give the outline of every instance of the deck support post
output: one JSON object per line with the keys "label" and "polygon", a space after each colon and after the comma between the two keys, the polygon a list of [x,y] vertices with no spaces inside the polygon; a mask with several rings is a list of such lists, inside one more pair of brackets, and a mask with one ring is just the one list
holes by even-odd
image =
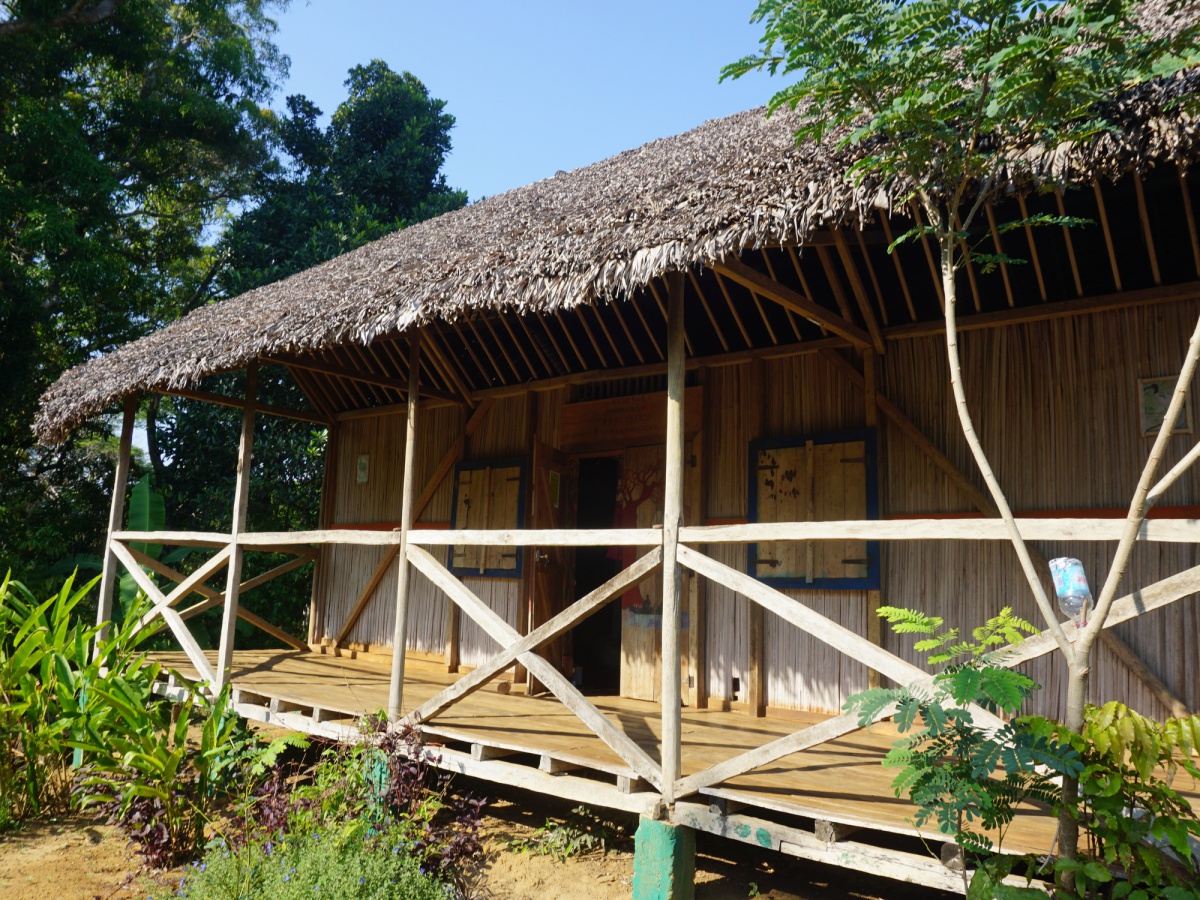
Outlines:
{"label": "deck support post", "polygon": [[246,527],[258,384],[258,364],[254,361],[246,369],[245,398],[239,443],[237,471],[231,529],[230,551],[216,671],[216,683],[212,686],[213,694],[219,693],[229,681],[233,654],[240,590],[243,554],[238,538]]}
{"label": "deck support post", "polygon": [[138,404],[138,395],[132,394],[125,398],[122,426],[119,441],[118,457],[114,478],[109,520],[103,560],[102,576],[97,611],[97,624],[103,628],[97,635],[95,643],[96,650],[107,637],[108,630],[105,624],[111,619],[114,589],[119,579],[118,570],[119,563],[111,549],[114,533],[122,529],[124,517],[125,496],[131,457],[132,436]]}
{"label": "deck support post", "polygon": [[407,543],[412,524],[414,491],[416,422],[419,397],[420,331],[414,328],[410,338],[409,369],[404,467],[403,472],[396,600],[392,663],[389,686],[388,715],[390,721],[398,721],[402,715],[402,710],[409,602],[410,568],[407,556]]}
{"label": "deck support post", "polygon": [[662,722],[662,797],[668,805],[674,801],[674,787],[681,774],[681,668],[680,639],[682,623],[682,571],[677,558],[679,531],[683,523],[685,350],[684,309],[684,282],[682,273],[672,273],[668,278],[668,332],[667,417],[663,511],[662,672],[661,706]]}
{"label": "deck support post", "polygon": [[632,891],[632,900],[692,900],[695,896],[695,866],[696,848],[695,831],[690,827],[642,816],[635,837],[635,852]]}

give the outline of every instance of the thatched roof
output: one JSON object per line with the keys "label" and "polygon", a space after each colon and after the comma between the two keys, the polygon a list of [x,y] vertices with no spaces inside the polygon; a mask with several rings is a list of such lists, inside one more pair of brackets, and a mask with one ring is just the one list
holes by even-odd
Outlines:
{"label": "thatched roof", "polygon": [[[408,228],[281,281],[200,309],[141,339],[66,372],[43,396],[34,431],[43,443],[61,442],[71,429],[131,392],[186,388],[208,375],[242,368],[259,356],[306,352],[351,341],[362,344],[434,319],[450,320],[465,310],[481,308],[540,311],[622,298],[664,274],[728,258],[747,249],[804,240],[829,224],[865,222],[895,199],[872,185],[854,185],[845,175],[854,151],[836,149],[836,134],[821,143],[794,144],[794,118],[783,112],[769,119],[758,109],[710,122],[678,136],[658,140],[603,161],[508,192]],[[1196,123],[1168,100],[1200,87],[1200,77],[1194,71],[1166,85],[1148,85],[1113,106],[1120,130],[1069,152],[1041,154],[1019,179],[1055,178],[1073,181],[1112,179],[1170,161],[1186,165],[1197,157]]]}

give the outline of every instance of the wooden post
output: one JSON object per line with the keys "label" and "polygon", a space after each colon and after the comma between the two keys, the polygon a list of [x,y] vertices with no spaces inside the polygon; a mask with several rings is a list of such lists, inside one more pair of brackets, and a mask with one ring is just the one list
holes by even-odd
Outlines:
{"label": "wooden post", "polygon": [[131,457],[132,436],[138,404],[138,395],[130,394],[125,400],[117,463],[114,479],[109,521],[104,553],[102,574],[97,613],[97,624],[103,627],[96,637],[96,648],[106,639],[108,630],[105,624],[111,619],[114,589],[118,581],[118,562],[111,550],[111,546],[114,532],[121,530],[123,525],[126,489]]}
{"label": "wooden post", "polygon": [[410,338],[409,375],[407,406],[405,454],[402,489],[402,501],[393,647],[393,656],[389,687],[388,716],[391,721],[400,720],[402,712],[409,598],[409,566],[406,553],[408,536],[412,525],[412,519],[415,467],[415,434],[419,392],[420,348],[420,330],[414,329]]}
{"label": "wooden post", "polygon": [[239,444],[238,462],[231,529],[230,555],[216,671],[216,682],[212,687],[215,695],[229,682],[239,599],[243,553],[238,540],[246,525],[257,394],[258,366],[256,362],[247,367],[245,387],[245,399]]}
{"label": "wooden post", "polygon": [[683,516],[685,354],[684,333],[684,282],[682,273],[672,273],[668,279],[668,345],[666,450],[663,511],[662,672],[661,708],[662,718],[662,797],[667,804],[674,802],[674,786],[681,774],[681,669],[680,644],[682,597],[681,569],[677,559],[678,538]]}
{"label": "wooden post", "polygon": [[[863,364],[865,407],[865,426],[871,429],[877,429],[878,423],[876,367],[876,355],[870,351],[863,351]],[[878,611],[882,601],[882,590],[868,591],[866,617],[867,638],[877,646],[882,646],[882,632]],[[882,679],[878,671],[871,669],[868,673],[868,688],[877,688],[882,686]],[[881,457],[882,442],[877,430],[877,459]],[[882,562],[879,570],[882,578]],[[881,555],[883,551],[882,544],[880,550]]]}

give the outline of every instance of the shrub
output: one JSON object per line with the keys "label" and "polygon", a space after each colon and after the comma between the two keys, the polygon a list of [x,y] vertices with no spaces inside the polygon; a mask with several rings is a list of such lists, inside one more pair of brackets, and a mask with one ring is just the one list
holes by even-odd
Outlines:
{"label": "shrub", "polygon": [[15,822],[40,813],[64,813],[74,806],[74,749],[90,721],[100,722],[106,717],[104,687],[120,683],[148,691],[158,671],[138,648],[155,633],[154,627],[135,633],[138,612],[92,649],[100,628],[83,624],[74,612],[99,579],[94,579],[76,589],[71,575],[56,594],[41,603],[27,589],[7,576],[0,584],[0,794],[4,799],[0,820]]}
{"label": "shrub", "polygon": [[252,841],[237,848],[219,844],[206,856],[204,862],[193,866],[183,877],[179,895],[193,900],[310,900],[315,896],[352,900],[445,900],[453,893],[433,876],[422,872],[419,861],[409,852],[411,841],[405,828],[393,827],[374,830],[360,822],[347,828],[291,835],[275,840]]}

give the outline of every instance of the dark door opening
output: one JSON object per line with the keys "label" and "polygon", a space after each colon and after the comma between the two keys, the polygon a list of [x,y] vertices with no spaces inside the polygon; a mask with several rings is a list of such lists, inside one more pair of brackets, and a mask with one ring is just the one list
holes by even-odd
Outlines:
{"label": "dark door opening", "polygon": [[[592,694],[617,693],[620,687],[621,607],[619,599],[614,600],[576,627],[573,632],[573,656],[583,692]],[[578,468],[577,499],[577,528],[609,528],[613,526],[621,464],[618,457],[580,458]],[[622,569],[620,561],[609,556],[609,547],[581,547],[576,549],[574,599],[581,598],[613,577]]]}

